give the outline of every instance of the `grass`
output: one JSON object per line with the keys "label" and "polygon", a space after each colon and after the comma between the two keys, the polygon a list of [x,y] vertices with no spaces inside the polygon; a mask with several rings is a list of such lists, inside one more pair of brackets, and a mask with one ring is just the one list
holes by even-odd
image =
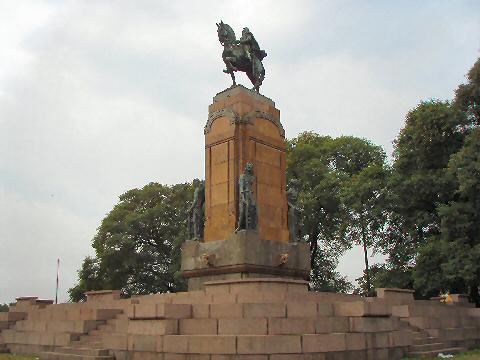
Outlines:
{"label": "grass", "polygon": [[[474,350],[476,351],[471,351],[464,353],[459,354],[455,354],[453,358],[447,358],[450,359],[454,359],[473,360],[480,360],[480,350]],[[405,358],[402,360],[412,360],[415,358]],[[442,359],[438,357],[437,357],[434,359]]]}
{"label": "grass", "polygon": [[0,353],[0,360],[37,360],[39,359],[38,356],[34,355],[28,355],[10,354]]}

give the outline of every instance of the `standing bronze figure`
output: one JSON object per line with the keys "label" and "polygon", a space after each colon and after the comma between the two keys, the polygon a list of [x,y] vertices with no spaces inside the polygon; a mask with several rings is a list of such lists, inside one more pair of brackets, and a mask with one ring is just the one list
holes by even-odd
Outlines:
{"label": "standing bronze figure", "polygon": [[204,182],[197,179],[193,181],[194,187],[195,185],[194,198],[192,204],[188,210],[189,222],[189,236],[195,240],[203,240],[204,230],[204,213],[205,193],[205,189]]}
{"label": "standing bronze figure", "polygon": [[239,211],[238,226],[236,231],[243,230],[257,230],[257,209],[255,200],[253,194],[253,186],[255,179],[253,172],[253,163],[247,163],[245,169],[244,173],[240,175],[239,180]]}
{"label": "standing bronze figure", "polygon": [[233,29],[222,21],[217,25],[217,30],[219,41],[224,47],[222,55],[223,60],[226,66],[224,72],[230,74],[235,87],[236,83],[234,72],[239,71],[245,72],[258,93],[265,77],[265,70],[261,61],[268,55],[265,51],[261,50],[255,38],[248,28],[244,28],[240,40],[237,40]]}
{"label": "standing bronze figure", "polygon": [[298,242],[299,240],[300,227],[299,223],[301,210],[298,206],[299,185],[299,181],[296,179],[290,179],[288,186],[287,194],[288,212],[288,225],[290,236],[290,242]]}

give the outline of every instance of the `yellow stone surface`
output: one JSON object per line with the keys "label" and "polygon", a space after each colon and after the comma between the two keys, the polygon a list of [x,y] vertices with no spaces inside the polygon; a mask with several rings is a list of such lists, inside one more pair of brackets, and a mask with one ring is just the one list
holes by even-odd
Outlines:
{"label": "yellow stone surface", "polygon": [[205,187],[206,191],[205,208],[206,223],[205,228],[205,241],[225,240],[236,229],[238,217],[238,180],[247,162],[253,162],[255,178],[254,191],[257,203],[258,215],[258,228],[260,239],[284,242],[289,242],[287,222],[286,177],[285,173],[286,161],[285,157],[286,149],[284,132],[279,119],[280,113],[271,100],[240,85],[216,95],[209,109],[209,120],[205,129]]}

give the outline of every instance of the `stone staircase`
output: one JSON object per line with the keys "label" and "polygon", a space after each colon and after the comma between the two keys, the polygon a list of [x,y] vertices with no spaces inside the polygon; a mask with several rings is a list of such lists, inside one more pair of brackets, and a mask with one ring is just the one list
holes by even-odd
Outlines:
{"label": "stone staircase", "polygon": [[[88,334],[81,335],[76,339],[71,342],[69,346],[59,347],[52,351],[44,352],[40,354],[40,359],[45,360],[114,360],[115,358],[105,346],[104,343],[104,335],[115,331],[115,318],[104,321],[98,325],[96,329],[88,331]],[[121,312],[115,316],[122,317]]]}
{"label": "stone staircase", "polygon": [[467,349],[462,347],[453,347],[450,341],[442,341],[440,338],[432,336],[426,331],[422,329],[414,327],[410,325],[412,329],[413,339],[413,344],[409,348],[407,355],[408,357],[417,358],[432,358],[437,357],[439,353],[448,354],[452,354],[467,351]]}

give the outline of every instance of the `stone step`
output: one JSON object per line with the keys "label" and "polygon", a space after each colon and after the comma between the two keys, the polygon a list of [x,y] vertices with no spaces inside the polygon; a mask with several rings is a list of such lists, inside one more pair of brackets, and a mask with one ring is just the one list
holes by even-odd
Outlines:
{"label": "stone step", "polygon": [[114,332],[115,330],[115,325],[113,324],[103,324],[98,326],[98,330],[103,331]]}
{"label": "stone step", "polygon": [[441,342],[437,342],[435,343],[429,343],[417,345],[413,345],[409,347],[409,351],[411,352],[415,352],[430,351],[444,349],[449,347],[449,345]]}
{"label": "stone step", "polygon": [[104,349],[105,347],[103,343],[104,342],[98,341],[73,341],[75,342],[71,342],[70,346],[72,347],[79,348],[84,348],[86,347],[94,349]]}
{"label": "stone step", "polygon": [[70,354],[54,352],[44,352],[40,354],[40,359],[45,360],[114,360],[114,356],[98,356],[84,355]]}
{"label": "stone step", "polygon": [[[79,340],[82,341],[102,341],[103,339],[103,333],[100,332],[94,333],[93,334],[92,331],[87,335],[84,335],[80,336]],[[99,330],[95,330],[93,331],[97,331]]]}
{"label": "stone step", "polygon": [[466,350],[468,349],[461,347],[454,347],[452,348],[444,348],[444,349],[428,351],[412,352],[407,353],[408,358],[409,357],[426,358],[432,358],[436,357],[441,353],[446,355],[447,354],[454,354],[464,352],[468,351]]}
{"label": "stone step", "polygon": [[414,345],[420,345],[434,343],[438,342],[439,339],[436,337],[414,337],[413,341]]}
{"label": "stone step", "polygon": [[79,355],[100,356],[108,356],[109,354],[109,350],[104,348],[100,348],[80,347],[60,347],[62,348],[57,348],[55,352],[59,353],[70,354]]}

